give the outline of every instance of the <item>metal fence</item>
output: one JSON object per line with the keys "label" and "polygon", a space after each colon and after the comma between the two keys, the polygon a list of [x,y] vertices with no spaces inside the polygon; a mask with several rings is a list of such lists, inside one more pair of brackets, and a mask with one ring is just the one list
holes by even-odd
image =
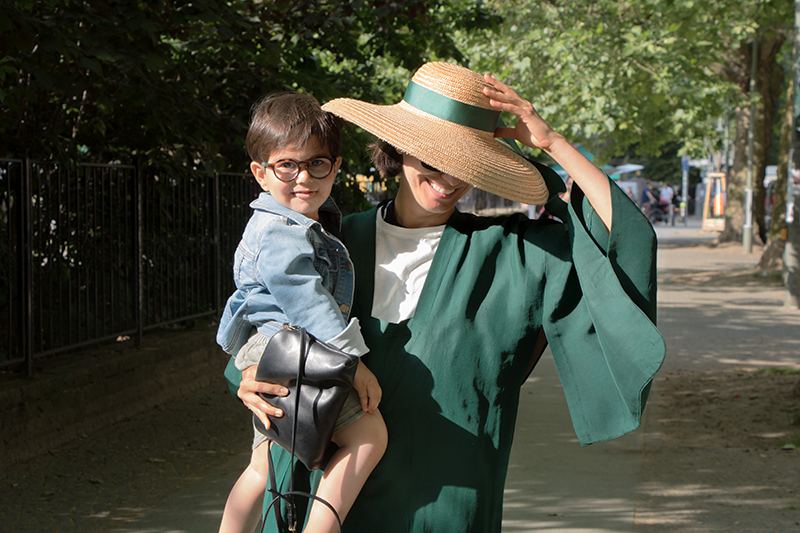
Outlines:
{"label": "metal fence", "polygon": [[250,213],[249,204],[260,190],[249,174],[201,174],[179,179],[158,169],[119,165],[86,165],[66,166],[52,162],[0,159],[0,259],[2,266],[0,300],[0,368],[22,366],[32,373],[34,359],[125,336],[132,336],[138,343],[146,330],[178,322],[205,317],[215,318],[234,286],[231,275],[233,254]]}

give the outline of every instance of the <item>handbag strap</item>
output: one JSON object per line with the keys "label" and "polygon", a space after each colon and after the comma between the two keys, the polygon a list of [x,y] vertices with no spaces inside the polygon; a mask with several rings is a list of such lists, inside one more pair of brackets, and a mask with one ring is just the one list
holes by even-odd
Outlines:
{"label": "handbag strap", "polygon": [[291,469],[289,493],[289,505],[287,508],[287,519],[290,531],[296,531],[297,524],[296,509],[293,496],[294,494],[294,474],[296,466],[296,454],[295,456],[299,408],[301,393],[302,379],[304,375],[305,364],[308,354],[309,347],[307,342],[308,336],[305,328],[300,328],[300,346],[298,360],[296,382],[296,394],[294,404],[294,414],[291,441]]}
{"label": "handbag strap", "polygon": [[[273,495],[273,499],[263,515],[265,519],[272,507],[275,507],[276,524],[278,531],[283,531],[284,525],[279,506],[275,505],[281,500],[285,500],[287,504],[287,529],[291,532],[297,532],[297,511],[293,496],[302,496],[322,503],[333,513],[338,525],[339,532],[341,532],[342,522],[335,508],[326,500],[308,492],[294,490],[294,478],[296,463],[295,447],[297,435],[297,430],[302,379],[305,373],[305,365],[311,345],[307,341],[309,336],[304,328],[297,328],[301,331],[294,409],[291,444],[290,483],[289,491],[280,494],[277,487],[274,464],[270,450],[271,445],[267,447],[268,465],[268,474],[271,486],[268,492]],[[262,533],[264,529],[264,524],[262,524]]]}

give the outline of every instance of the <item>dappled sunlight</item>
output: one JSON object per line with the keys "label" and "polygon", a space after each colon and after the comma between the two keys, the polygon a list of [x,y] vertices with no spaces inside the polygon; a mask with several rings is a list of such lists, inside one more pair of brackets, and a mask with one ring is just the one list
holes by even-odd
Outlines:
{"label": "dappled sunlight", "polygon": [[[800,531],[794,523],[800,521],[800,456],[796,451],[782,447],[782,443],[796,435],[800,429],[792,423],[791,413],[798,407],[790,392],[797,381],[796,376],[724,369],[692,370],[683,362],[677,371],[661,372],[656,379],[646,415],[646,431],[636,513],[636,532],[687,533]],[[741,360],[736,359],[736,366],[741,368]]]}
{"label": "dappled sunlight", "polygon": [[[740,486],[728,488],[696,484],[689,484],[673,486],[662,486],[656,483],[644,483],[640,487],[644,493],[654,497],[677,498],[683,498],[708,497],[719,503],[726,503],[739,505],[744,504],[764,505],[766,503],[775,499],[763,498],[764,491],[772,491],[774,487],[764,486]],[[761,493],[762,497],[742,499],[742,496],[751,496],[757,493]]]}
{"label": "dappled sunlight", "polygon": [[697,294],[678,296],[672,294],[672,302],[660,304],[658,310],[658,326],[665,338],[667,345],[666,367],[671,368],[683,364],[704,369],[746,366],[750,368],[765,367],[800,368],[800,312],[793,312],[782,306],[766,306],[763,301],[756,300],[749,302],[762,305],[732,305],[730,301],[705,301],[699,304]]}
{"label": "dappled sunlight", "polygon": [[[749,509],[766,513],[791,511],[791,502],[787,500],[784,492],[768,485],[747,485],[723,487],[699,484],[683,484],[669,485],[652,482],[640,485],[640,492],[644,498],[649,498],[659,511],[644,511],[637,513],[636,521],[637,525],[682,525],[685,529],[679,531],[753,531],[741,523],[738,514]],[[709,507],[722,509],[712,516]],[[740,528],[730,529],[738,524]],[[728,517],[721,519],[720,515]]]}
{"label": "dappled sunlight", "polygon": [[674,510],[651,512],[637,513],[636,520],[636,525],[685,525],[699,523],[702,519],[702,517],[705,512],[700,510],[693,510],[678,509]]}
{"label": "dappled sunlight", "polygon": [[761,273],[757,268],[760,253],[744,254],[738,245],[685,247],[683,243],[658,243],[658,326],[667,343],[667,356],[661,371],[657,374],[643,423],[645,430],[634,531],[638,533],[704,533],[800,531],[800,459],[794,443],[800,436],[800,428],[797,424],[798,398],[792,391],[797,387],[798,377],[781,373],[760,373],[761,369],[800,369],[800,311],[783,306],[786,294],[777,272]]}
{"label": "dappled sunlight", "polygon": [[[503,531],[526,532],[559,531],[605,533],[619,533],[631,531],[633,524],[631,511],[634,502],[628,499],[593,497],[580,497],[586,492],[577,487],[572,491],[553,493],[552,488],[544,487],[522,487],[515,489],[513,484],[507,486],[504,498],[504,510]],[[589,528],[586,524],[593,524]]]}
{"label": "dappled sunlight", "polygon": [[800,361],[796,358],[798,351],[795,351],[795,357],[793,358],[787,354],[787,358],[781,361],[754,359],[733,359],[719,358],[718,361],[723,364],[748,366],[756,368],[783,368],[800,369]]}
{"label": "dappled sunlight", "polygon": [[218,471],[211,473],[213,482],[189,487],[185,490],[179,491],[167,497],[154,508],[140,509],[121,520],[117,519],[118,526],[106,525],[108,531],[115,533],[195,533],[199,531],[215,531],[221,521],[223,508],[228,491],[233,481],[231,473],[236,473],[237,469],[228,466]]}
{"label": "dappled sunlight", "polygon": [[[783,520],[787,527],[800,518],[800,509],[797,505],[796,487],[788,486],[777,481],[773,473],[780,465],[773,464],[767,456],[752,455],[764,464],[760,475],[740,475],[736,469],[731,469],[730,465],[736,464],[737,456],[742,460],[741,451],[729,450],[720,458],[718,454],[706,460],[692,448],[661,450],[677,459],[673,470],[664,473],[657,479],[640,483],[636,519],[637,531],[648,531],[684,533],[707,531],[757,531],[765,525],[761,522],[768,517],[772,524]],[[658,464],[666,459],[656,451],[650,458],[650,464]],[[767,528],[759,531],[779,531]],[[643,472],[648,472],[647,463]]]}

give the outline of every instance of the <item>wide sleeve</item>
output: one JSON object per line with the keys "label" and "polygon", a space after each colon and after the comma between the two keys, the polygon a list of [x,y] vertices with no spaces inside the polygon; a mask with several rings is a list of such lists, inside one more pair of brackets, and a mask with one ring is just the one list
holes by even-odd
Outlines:
{"label": "wide sleeve", "polygon": [[663,361],[665,353],[664,340],[656,326],[656,238],[652,227],[639,210],[615,184],[611,183],[613,217],[611,231],[607,231],[578,187],[573,187],[568,208],[564,212],[569,229],[569,250],[547,262],[543,324],[565,394],[576,433],[582,445],[615,438],[639,427],[652,380]]}

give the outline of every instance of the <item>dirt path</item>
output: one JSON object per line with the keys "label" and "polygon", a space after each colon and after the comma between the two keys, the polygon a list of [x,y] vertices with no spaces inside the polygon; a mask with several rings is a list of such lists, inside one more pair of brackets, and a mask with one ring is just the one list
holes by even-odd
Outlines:
{"label": "dirt path", "polygon": [[635,532],[800,532],[800,375],[762,373],[765,369],[775,371],[800,368],[800,313],[783,307],[783,291],[775,275],[763,275],[752,268],[759,255],[743,256],[740,246],[729,245],[721,247],[694,246],[659,249],[659,325],[667,341],[668,355],[663,370],[658,374],[644,424],[646,434]]}
{"label": "dirt path", "polygon": [[[23,533],[57,532],[62,533],[97,533],[111,531],[127,523],[146,509],[158,506],[164,499],[194,484],[200,479],[231,461],[232,457],[249,449],[252,434],[247,413],[232,398],[222,382],[217,389],[172,402],[117,424],[105,431],[86,436],[46,455],[4,471],[0,485],[0,531]],[[208,507],[221,515],[224,496],[217,501],[208,503]],[[218,517],[208,517],[217,524]]]}
{"label": "dirt path", "polygon": [[[645,441],[635,531],[665,533],[760,532],[800,532],[800,451],[785,444],[800,445],[800,396],[791,393],[800,376],[757,373],[762,368],[800,368],[800,313],[782,307],[782,291],[775,277],[763,277],[751,270],[758,258],[743,257],[739,247],[710,248],[695,244],[666,246],[660,251],[659,324],[668,343],[668,358],[655,383],[644,421]],[[86,437],[38,459],[2,472],[0,487],[0,529],[4,531],[81,533],[113,531],[141,511],[189,486],[209,471],[217,469],[248,448],[251,434],[246,414],[223,388],[175,402],[119,424],[108,431]],[[223,499],[208,503],[218,513]]]}

